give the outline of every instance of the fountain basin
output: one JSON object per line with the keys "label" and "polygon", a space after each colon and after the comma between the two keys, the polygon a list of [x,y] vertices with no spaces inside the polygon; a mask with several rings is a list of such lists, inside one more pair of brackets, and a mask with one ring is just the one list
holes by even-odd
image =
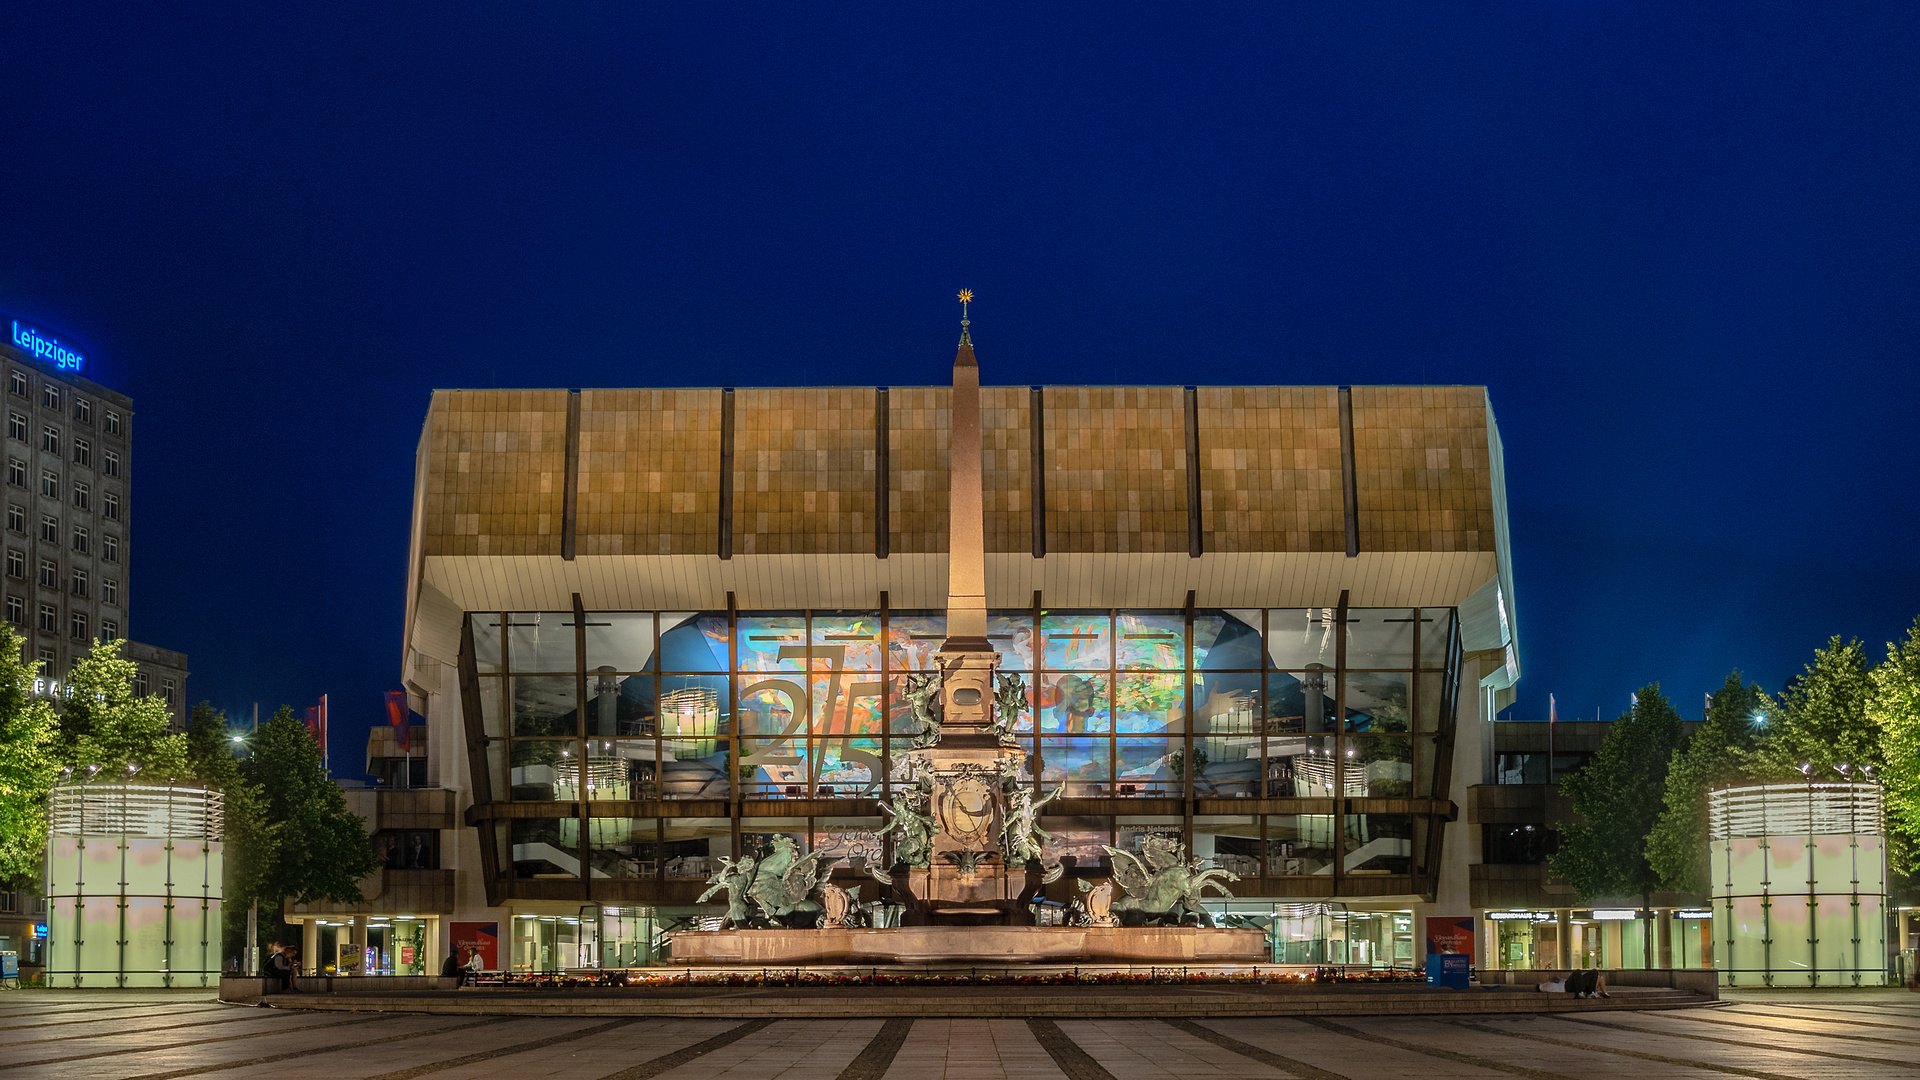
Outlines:
{"label": "fountain basin", "polygon": [[874,929],[793,929],[688,931],[672,934],[672,958],[674,963],[761,965],[832,963],[976,963],[1000,965],[1028,962],[1056,963],[1077,961],[1164,964],[1213,963],[1266,963],[1271,959],[1264,933],[1254,928],[1136,927],[911,926]]}

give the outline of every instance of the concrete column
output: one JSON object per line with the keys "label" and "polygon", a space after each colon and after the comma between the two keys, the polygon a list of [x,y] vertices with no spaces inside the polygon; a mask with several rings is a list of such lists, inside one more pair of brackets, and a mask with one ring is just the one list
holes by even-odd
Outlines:
{"label": "concrete column", "polygon": [[1655,925],[1657,936],[1655,950],[1656,965],[1663,969],[1670,969],[1674,966],[1673,957],[1673,909],[1662,908],[1655,911]]}
{"label": "concrete column", "polygon": [[1572,938],[1571,909],[1559,908],[1555,910],[1556,918],[1556,968],[1570,971],[1573,966],[1571,936]]}
{"label": "concrete column", "polygon": [[318,954],[319,940],[318,926],[316,920],[308,919],[302,923],[299,964],[302,973],[317,973],[321,966]]}

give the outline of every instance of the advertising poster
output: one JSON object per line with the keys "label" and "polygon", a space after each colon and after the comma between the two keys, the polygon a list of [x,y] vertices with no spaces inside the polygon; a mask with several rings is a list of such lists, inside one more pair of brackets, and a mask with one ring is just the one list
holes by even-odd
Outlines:
{"label": "advertising poster", "polygon": [[452,922],[450,926],[452,947],[460,964],[466,965],[472,949],[479,952],[481,970],[492,971],[500,970],[498,951],[498,924],[494,922]]}
{"label": "advertising poster", "polygon": [[1427,955],[1444,954],[1461,954],[1467,956],[1470,964],[1475,952],[1474,918],[1470,915],[1460,916],[1427,916],[1426,921],[1425,951]]}

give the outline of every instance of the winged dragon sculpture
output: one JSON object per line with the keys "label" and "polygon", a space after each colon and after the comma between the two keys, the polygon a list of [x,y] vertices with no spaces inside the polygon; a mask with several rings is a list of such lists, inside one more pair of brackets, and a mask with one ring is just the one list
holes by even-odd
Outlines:
{"label": "winged dragon sculpture", "polygon": [[1143,840],[1141,857],[1103,845],[1103,849],[1111,856],[1114,877],[1128,894],[1112,906],[1115,911],[1137,911],[1150,916],[1164,916],[1179,908],[1182,921],[1191,918],[1203,926],[1215,925],[1201,903],[1202,895],[1209,887],[1230,898],[1232,893],[1220,882],[1240,880],[1237,875],[1223,869],[1207,867],[1206,860],[1188,858],[1185,846],[1166,837],[1148,836]]}

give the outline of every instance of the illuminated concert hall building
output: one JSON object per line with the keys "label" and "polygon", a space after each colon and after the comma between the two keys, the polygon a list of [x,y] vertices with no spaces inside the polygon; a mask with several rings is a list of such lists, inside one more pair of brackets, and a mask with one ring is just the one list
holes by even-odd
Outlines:
{"label": "illuminated concert hall building", "polygon": [[[776,833],[839,856],[836,873],[886,896],[864,870],[893,864],[883,811],[917,727],[902,691],[945,639],[951,512],[980,515],[989,642],[1029,695],[1017,726],[1036,798],[1057,791],[1040,821],[1068,874],[1046,888],[1049,905],[1071,903],[1077,878],[1105,876],[1103,846],[1137,851],[1143,836],[1171,835],[1240,878],[1213,907],[1273,926],[1274,961],[1418,965],[1426,916],[1470,916],[1465,789],[1481,780],[1485,730],[1519,674],[1500,437],[1484,387],[990,386],[979,388],[980,506],[949,497],[953,386],[441,391],[433,394],[417,454],[403,667],[414,709],[426,717],[433,785],[454,791],[458,817],[437,855],[455,879],[438,944],[498,941],[485,966],[528,970],[639,963],[657,959],[666,935],[725,909],[696,903],[722,859],[755,851]],[[955,372],[975,363],[965,342]]]}

